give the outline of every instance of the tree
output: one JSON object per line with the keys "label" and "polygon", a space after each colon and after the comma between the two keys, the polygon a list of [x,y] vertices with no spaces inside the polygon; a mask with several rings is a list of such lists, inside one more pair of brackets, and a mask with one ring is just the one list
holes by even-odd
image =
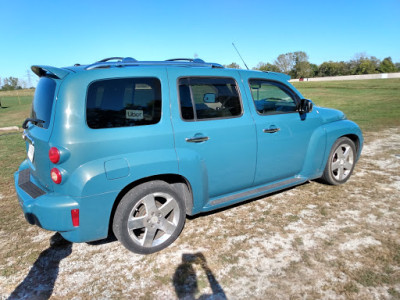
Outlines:
{"label": "tree", "polygon": [[303,51],[295,51],[297,52],[292,52],[284,54],[279,55],[277,59],[276,59],[274,63],[277,68],[283,73],[288,74],[295,78],[305,77],[309,77],[313,76],[313,70],[308,60],[308,55]]}
{"label": "tree", "polygon": [[338,76],[349,75],[350,73],[349,65],[346,63],[342,61],[341,62],[337,62],[329,61],[330,62],[325,62],[320,65],[319,67],[318,76],[324,77],[325,76]]}
{"label": "tree", "polygon": [[263,71],[280,72],[280,70],[277,66],[273,64],[260,62],[259,64],[253,69]]}
{"label": "tree", "polygon": [[224,66],[227,68],[240,69],[240,67],[237,63],[233,62],[231,64],[227,65]]}
{"label": "tree", "polygon": [[295,64],[295,58],[293,53],[287,53],[285,54],[280,54],[275,61],[274,64],[279,68],[280,72],[287,74],[292,70]]}
{"label": "tree", "polygon": [[377,58],[373,56],[369,57],[364,53],[360,53],[356,54],[353,60],[351,60],[349,64],[350,64],[351,74],[355,75],[364,74],[370,74],[379,73],[378,68],[380,64],[380,62]]}
{"label": "tree", "polygon": [[3,80],[4,84],[3,85],[2,90],[10,90],[21,89],[21,86],[19,86],[18,81],[19,81],[18,78],[12,77],[8,77]]}
{"label": "tree", "polygon": [[308,56],[305,52],[301,51],[297,51],[292,54],[294,61],[294,65],[291,71],[290,70],[290,75],[295,78],[306,78],[311,77],[313,73],[312,70],[311,65],[308,60]]}
{"label": "tree", "polygon": [[302,62],[297,62],[295,66],[291,72],[290,73],[291,76],[295,78],[307,78],[312,76],[312,71],[310,63],[307,61],[300,61]]}
{"label": "tree", "polygon": [[310,63],[311,72],[311,74],[312,72],[311,77],[316,77],[318,74],[319,69],[318,65]]}
{"label": "tree", "polygon": [[379,71],[383,73],[386,73],[397,72],[397,68],[396,67],[392,61],[391,57],[385,57],[387,58],[383,59],[379,66]]}
{"label": "tree", "polygon": [[368,59],[361,60],[356,69],[356,74],[371,74],[378,73],[377,71],[378,67],[378,63],[377,63],[373,60],[369,59]]}

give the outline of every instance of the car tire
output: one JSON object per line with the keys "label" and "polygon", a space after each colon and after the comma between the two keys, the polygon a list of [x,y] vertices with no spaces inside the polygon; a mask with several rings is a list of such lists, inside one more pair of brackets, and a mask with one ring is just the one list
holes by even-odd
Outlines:
{"label": "car tire", "polygon": [[326,166],[322,178],[321,176],[322,181],[331,185],[337,185],[345,183],[350,177],[353,171],[355,165],[356,159],[356,148],[354,142],[350,139],[346,137],[341,137],[334,143],[330,152]]}
{"label": "car tire", "polygon": [[184,202],[182,198],[170,184],[160,180],[140,184],[123,196],[114,214],[113,227],[113,231],[118,240],[130,251],[141,254],[150,254],[161,250],[167,247],[176,240],[183,228],[186,216]]}

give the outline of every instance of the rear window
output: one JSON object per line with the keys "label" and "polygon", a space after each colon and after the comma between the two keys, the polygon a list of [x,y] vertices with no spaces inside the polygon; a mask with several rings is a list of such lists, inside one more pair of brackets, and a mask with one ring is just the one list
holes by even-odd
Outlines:
{"label": "rear window", "polygon": [[138,126],[155,124],[159,122],[161,118],[161,84],[159,79],[155,78],[125,78],[123,79],[114,79],[97,81],[91,84],[88,89],[86,113],[87,123],[89,127],[94,129],[120,127]]}
{"label": "rear window", "polygon": [[45,122],[43,123],[37,123],[36,126],[45,128],[46,129],[49,127],[52,111],[53,104],[55,96],[56,83],[53,79],[45,77],[41,77],[36,88],[34,98],[32,104],[31,118],[42,120]]}

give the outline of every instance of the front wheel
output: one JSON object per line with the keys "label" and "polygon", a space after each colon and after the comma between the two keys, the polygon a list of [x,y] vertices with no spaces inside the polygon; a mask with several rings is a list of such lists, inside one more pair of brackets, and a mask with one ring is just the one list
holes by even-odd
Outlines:
{"label": "front wheel", "polygon": [[323,175],[321,179],[325,182],[332,185],[337,185],[345,183],[348,180],[352,173],[355,165],[356,157],[356,150],[354,142],[350,139],[346,137],[342,137],[337,140],[332,147],[325,169]]}
{"label": "front wheel", "polygon": [[172,186],[163,181],[151,181],[137,186],[128,192],[121,200],[115,212],[113,224],[113,231],[118,240],[129,250],[136,253],[145,254],[153,253],[162,250],[171,244],[179,235],[183,228],[185,221],[185,206],[181,197]]}

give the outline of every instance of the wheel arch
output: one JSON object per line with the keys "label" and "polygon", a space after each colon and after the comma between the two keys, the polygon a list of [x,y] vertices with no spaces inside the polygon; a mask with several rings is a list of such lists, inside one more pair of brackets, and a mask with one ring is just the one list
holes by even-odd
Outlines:
{"label": "wheel arch", "polygon": [[189,181],[184,177],[180,175],[176,174],[160,174],[139,179],[129,184],[122,189],[117,196],[113,204],[110,215],[109,222],[109,233],[113,232],[112,231],[112,226],[114,219],[114,215],[117,208],[121,200],[125,194],[135,187],[143,183],[158,180],[164,181],[173,186],[183,197],[184,202],[187,215],[192,215],[193,203],[193,197],[191,185]]}
{"label": "wheel arch", "polygon": [[357,155],[357,160],[360,155],[360,150],[361,152],[360,146],[361,148],[360,138],[355,134],[346,134],[348,135],[344,135],[338,138],[345,137],[349,138],[352,142],[353,141],[354,144],[356,149]]}
{"label": "wheel arch", "polygon": [[360,156],[363,144],[363,136],[361,130],[357,124],[352,121],[348,120],[340,120],[340,121],[329,123],[324,126],[326,133],[327,138],[326,141],[326,149],[323,161],[324,168],[328,160],[329,154],[334,143],[339,139],[343,137],[347,137],[354,142],[356,149],[356,160],[358,160]]}

